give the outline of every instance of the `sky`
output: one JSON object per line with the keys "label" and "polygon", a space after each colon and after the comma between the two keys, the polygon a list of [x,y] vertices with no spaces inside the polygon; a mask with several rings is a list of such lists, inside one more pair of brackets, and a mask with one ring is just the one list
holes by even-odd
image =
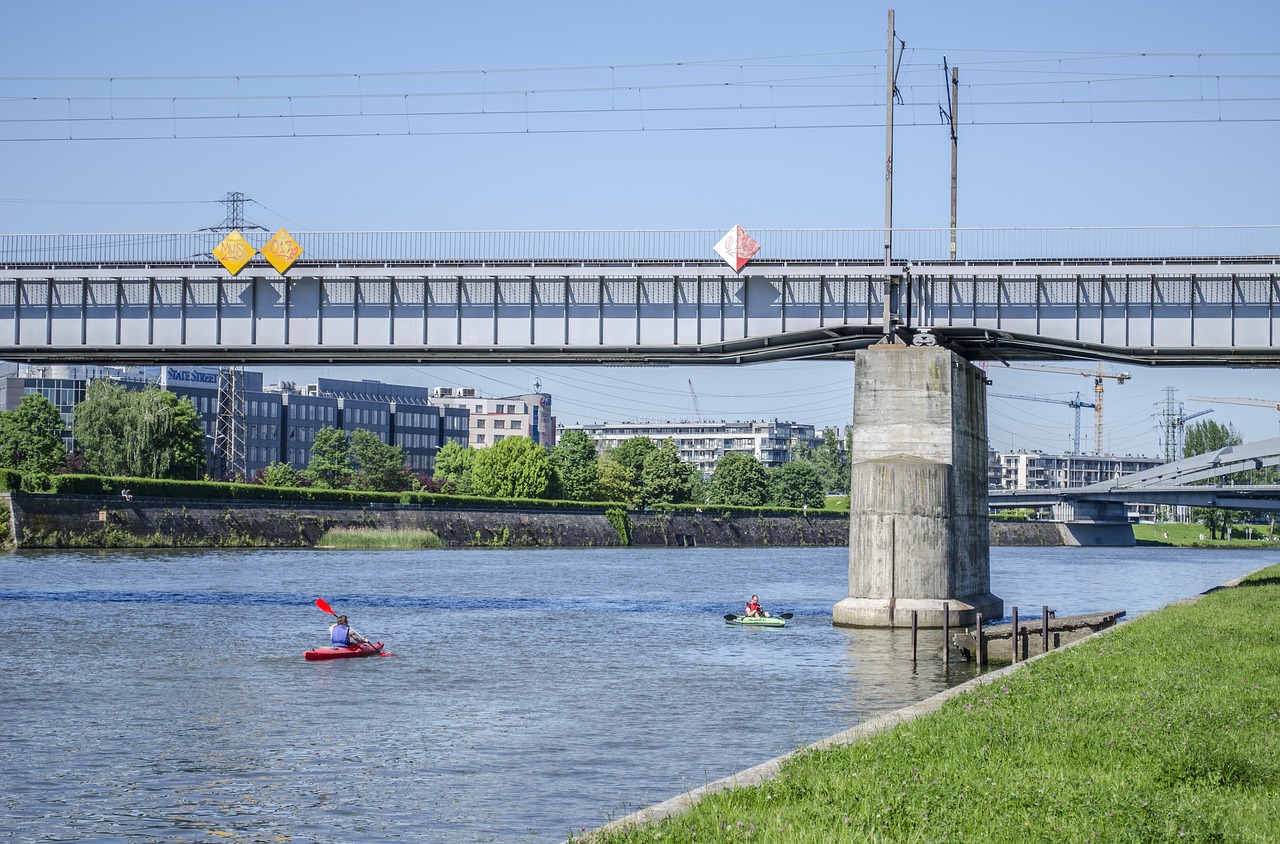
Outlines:
{"label": "sky", "polygon": [[[317,231],[874,228],[883,226],[887,5],[862,2],[468,2],[280,2],[234,7],[148,2],[68,2],[5,4],[6,46],[0,67],[0,233],[185,232],[222,223],[228,191],[246,194],[245,218],[271,230]],[[958,224],[965,228],[1279,225],[1280,159],[1273,150],[1280,117],[1280,5],[1273,0],[1204,2],[947,3],[893,3],[901,54],[894,126],[894,226],[945,229],[950,215],[950,135],[939,114],[948,107],[945,66],[959,68]],[[344,377],[433,386],[475,386],[491,397],[542,389],[551,394],[559,422],[774,419],[841,428],[852,419],[853,364],[807,361],[736,367],[572,367],[538,366],[264,368],[269,380]],[[1191,401],[1191,396],[1280,400],[1280,373],[1273,369],[1163,368],[1105,365],[1132,378],[1104,381],[1104,452],[1159,456],[1165,447],[1161,419],[1171,395],[1178,413],[1234,426],[1246,441],[1280,435],[1280,414],[1275,408]],[[1072,448],[1076,395],[1093,402],[1092,376],[1023,371],[991,366],[992,393],[1049,397],[1064,404],[992,397],[989,432],[996,449],[1062,451]],[[1092,409],[1083,409],[1081,450],[1094,451]],[[1057,365],[1092,371],[1086,361]]]}

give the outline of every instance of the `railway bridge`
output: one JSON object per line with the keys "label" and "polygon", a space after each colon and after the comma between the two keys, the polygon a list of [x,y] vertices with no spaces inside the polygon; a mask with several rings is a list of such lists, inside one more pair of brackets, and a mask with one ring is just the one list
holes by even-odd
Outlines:
{"label": "railway bridge", "polygon": [[974,362],[1068,359],[1152,365],[1280,367],[1280,226],[1226,228],[901,230],[869,230],[715,230],[594,232],[249,232],[227,247],[228,232],[0,236],[0,359],[34,362],[245,364],[536,362],[551,364],[743,364],[784,359],[856,360],[849,596],[832,611],[837,625],[906,625],[915,609],[922,624],[942,626],[944,604],[954,625],[1002,613],[1002,603],[990,592],[987,535],[985,374]]}

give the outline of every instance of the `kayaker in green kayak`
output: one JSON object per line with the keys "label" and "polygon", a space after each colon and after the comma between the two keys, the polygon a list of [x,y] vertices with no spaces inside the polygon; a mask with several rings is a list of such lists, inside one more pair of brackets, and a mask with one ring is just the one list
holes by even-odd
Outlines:
{"label": "kayaker in green kayak", "polygon": [[350,647],[360,644],[369,642],[369,640],[361,636],[349,626],[348,617],[344,615],[339,615],[334,623],[330,625],[331,644],[336,647]]}
{"label": "kayaker in green kayak", "polygon": [[744,614],[747,617],[758,617],[767,618],[771,615],[764,610],[760,603],[757,595],[752,595],[750,601],[746,604]]}

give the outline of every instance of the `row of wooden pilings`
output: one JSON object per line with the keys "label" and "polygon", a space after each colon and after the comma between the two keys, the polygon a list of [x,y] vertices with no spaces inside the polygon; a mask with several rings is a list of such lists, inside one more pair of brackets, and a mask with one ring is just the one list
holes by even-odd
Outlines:
{"label": "row of wooden pilings", "polygon": [[[1020,661],[1020,653],[1025,650],[1019,645],[1026,634],[1026,628],[1020,628],[1018,622],[1019,614],[1016,605],[1011,612],[1011,624],[1010,629],[1012,660],[1015,663]],[[976,659],[978,666],[987,665],[987,651],[982,613],[976,615],[976,636],[977,640]],[[944,663],[949,662],[951,649],[951,638],[949,614],[949,603],[944,602],[942,606],[943,626],[943,645],[940,652]],[[1042,653],[1047,653],[1050,649],[1050,620],[1056,614],[1046,605],[1042,605],[1041,621]],[[917,661],[918,653],[918,611],[913,610],[911,622],[911,653],[913,663]]]}

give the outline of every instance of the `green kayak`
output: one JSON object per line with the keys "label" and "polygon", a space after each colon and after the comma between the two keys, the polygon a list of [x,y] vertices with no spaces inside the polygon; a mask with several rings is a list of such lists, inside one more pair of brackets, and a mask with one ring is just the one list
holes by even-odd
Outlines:
{"label": "green kayak", "polygon": [[774,616],[766,617],[746,616],[730,614],[724,616],[727,624],[754,627],[784,627],[786,623],[783,617]]}

